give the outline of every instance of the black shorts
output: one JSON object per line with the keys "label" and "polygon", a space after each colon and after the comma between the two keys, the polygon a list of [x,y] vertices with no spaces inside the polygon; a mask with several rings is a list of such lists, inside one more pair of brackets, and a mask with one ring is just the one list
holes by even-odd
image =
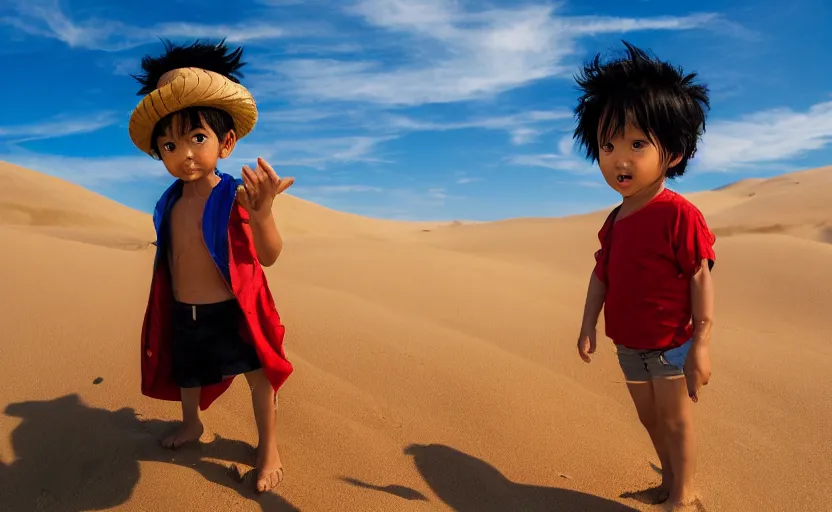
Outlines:
{"label": "black shorts", "polygon": [[173,378],[181,388],[199,387],[218,383],[227,377],[261,369],[261,364],[253,346],[242,339],[238,333],[242,312],[236,300],[230,300],[214,304],[192,305],[174,301],[172,316],[173,339],[172,344],[172,356]]}

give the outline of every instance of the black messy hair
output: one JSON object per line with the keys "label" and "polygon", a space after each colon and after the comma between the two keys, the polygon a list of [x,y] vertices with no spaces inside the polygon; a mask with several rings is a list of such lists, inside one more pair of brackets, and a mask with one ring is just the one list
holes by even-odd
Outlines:
{"label": "black messy hair", "polygon": [[627,53],[626,57],[601,65],[600,54],[584,66],[576,81],[582,94],[575,110],[577,121],[574,135],[593,162],[599,159],[599,132],[608,136],[620,133],[628,122],[632,123],[647,135],[651,142],[659,146],[666,161],[681,156],[680,162],[666,172],[669,179],[684,175],[688,160],[695,154],[698,140],[705,131],[706,110],[710,108],[707,85],[693,83],[697,73],[685,74],[682,69],[648,56],[646,52],[623,40]]}
{"label": "black messy hair", "polygon": [[176,45],[165,39],[161,39],[167,52],[159,57],[144,56],[142,60],[143,75],[130,75],[143,86],[137,93],[141,97],[156,89],[159,79],[166,73],[172,70],[187,67],[195,67],[218,73],[237,83],[243,76],[238,70],[246,64],[241,61],[243,49],[238,48],[229,54],[224,39],[216,44],[212,44],[198,40],[189,46]]}
{"label": "black messy hair", "polygon": [[[238,84],[243,76],[239,69],[245,65],[241,60],[243,49],[239,47],[230,53],[223,38],[217,45],[198,40],[189,46],[175,45],[168,40],[162,39],[166,51],[161,57],[144,56],[142,60],[143,75],[130,75],[142,85],[137,94],[143,96],[155,90],[160,79],[165,73],[178,68],[195,67],[215,72]],[[168,132],[175,117],[179,119],[177,134],[181,136],[194,128],[208,125],[221,141],[234,127],[233,119],[228,113],[220,109],[205,107],[190,107],[168,115],[156,124],[151,139],[151,148],[154,156],[159,157],[157,139]]]}

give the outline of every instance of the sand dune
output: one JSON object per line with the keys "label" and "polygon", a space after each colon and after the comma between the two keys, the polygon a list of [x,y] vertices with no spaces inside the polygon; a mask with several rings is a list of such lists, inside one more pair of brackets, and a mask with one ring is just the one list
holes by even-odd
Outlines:
{"label": "sand dune", "polygon": [[299,237],[353,238],[358,237],[370,239],[383,239],[402,232],[419,232],[456,224],[452,222],[409,222],[370,218],[348,213],[336,211],[294,196],[290,192],[279,196],[275,202],[275,209],[280,211],[279,227],[286,236]]}
{"label": "sand dune", "polygon": [[[651,510],[639,501],[638,492],[658,483],[649,441],[638,425],[608,341],[604,340],[592,365],[584,365],[575,354],[574,343],[598,228],[607,212],[557,219],[520,219],[465,225],[382,221],[337,212],[291,196],[281,197],[275,208],[287,245],[279,263],[266,272],[287,328],[287,350],[297,370],[280,395],[280,444],[287,478],[276,494],[257,497],[227,469],[232,462],[249,463],[256,437],[246,384],[241,380],[205,414],[205,445],[171,454],[155,444],[178,414],[177,404],[148,400],[139,393],[138,339],[153,256],[151,218],[63,181],[0,163],[0,243],[4,249],[0,275],[1,360],[0,503],[12,510],[353,510],[358,511]],[[832,246],[829,242],[830,210],[821,200],[832,196],[832,169],[818,169],[692,195],[718,233],[717,318],[713,352],[714,376],[697,408],[701,450],[699,482],[708,511],[825,510],[832,508],[832,444],[828,435],[832,406],[830,320]]]}

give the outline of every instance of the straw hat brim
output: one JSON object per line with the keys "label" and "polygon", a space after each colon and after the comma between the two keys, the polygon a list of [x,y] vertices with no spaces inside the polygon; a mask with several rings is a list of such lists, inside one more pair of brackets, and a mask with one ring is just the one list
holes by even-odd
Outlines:
{"label": "straw hat brim", "polygon": [[129,134],[134,144],[145,153],[152,155],[151,139],[154,128],[158,121],[172,113],[190,107],[212,107],[226,111],[232,117],[237,138],[243,138],[252,131],[257,120],[257,107],[254,99],[246,88],[222,75],[214,72],[198,68],[183,68],[168,73],[160,82],[160,86],[142,98],[131,115],[129,123]]}

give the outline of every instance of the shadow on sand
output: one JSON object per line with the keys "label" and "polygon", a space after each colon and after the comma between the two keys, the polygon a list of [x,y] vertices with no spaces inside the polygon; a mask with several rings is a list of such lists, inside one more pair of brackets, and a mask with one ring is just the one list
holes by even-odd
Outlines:
{"label": "shadow on sand", "polygon": [[429,501],[427,497],[415,490],[405,486],[397,485],[378,486],[366,483],[353,478],[342,478],[342,480],[356,487],[372,490],[389,494],[410,501]]}
{"label": "shadow on sand", "polygon": [[[405,450],[405,454],[412,456],[419,472],[432,491],[451,509],[461,512],[490,512],[521,511],[525,512],[584,511],[600,512],[637,511],[632,508],[617,502],[572,490],[521,484],[510,481],[495,468],[488,463],[447,446],[434,445],[410,445]],[[428,500],[415,490],[399,486],[380,487],[350,479],[343,479],[353,485],[389,493],[408,499]]]}
{"label": "shadow on sand", "polygon": [[[197,471],[208,481],[232,489],[242,497],[258,502],[263,511],[294,511],[298,509],[274,493],[257,494],[250,479],[240,484],[228,466],[209,459],[220,460],[247,466],[254,460],[254,448],[246,442],[229,440],[219,437],[198,447],[183,448],[175,452],[162,448],[157,440],[175,424],[156,420],[141,421],[131,407],[112,411],[85,406],[76,394],[52,400],[24,402],[8,405],[4,414],[24,420],[10,436],[16,458],[9,466],[0,461],[0,503],[17,512],[42,511],[71,512],[112,508],[127,503],[140,477],[139,461],[152,461],[172,464]],[[194,509],[203,508],[197,502]]]}

